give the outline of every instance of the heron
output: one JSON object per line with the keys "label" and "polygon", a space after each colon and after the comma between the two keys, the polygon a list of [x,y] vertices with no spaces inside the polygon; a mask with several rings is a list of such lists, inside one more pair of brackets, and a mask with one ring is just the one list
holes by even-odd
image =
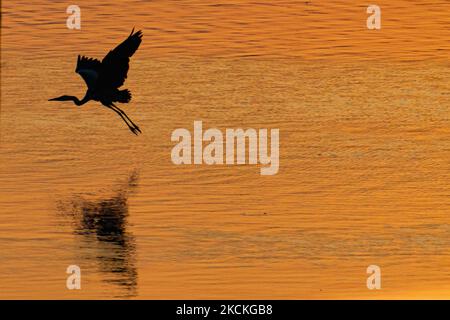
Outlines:
{"label": "heron", "polygon": [[142,40],[142,31],[134,32],[134,27],[131,33],[126,40],[125,40],[112,50],[108,52],[101,62],[97,59],[78,55],[77,63],[75,71],[82,77],[88,87],[85,95],[80,101],[76,96],[64,95],[48,100],[51,101],[73,101],[77,106],[81,106],[91,100],[98,101],[103,105],[117,113],[127,125],[130,130],[136,135],[142,132],[138,126],[128,117],[126,113],[114,104],[114,102],[127,103],[131,101],[131,92],[127,89],[118,90],[124,84],[129,68],[129,62],[131,57],[137,50]]}

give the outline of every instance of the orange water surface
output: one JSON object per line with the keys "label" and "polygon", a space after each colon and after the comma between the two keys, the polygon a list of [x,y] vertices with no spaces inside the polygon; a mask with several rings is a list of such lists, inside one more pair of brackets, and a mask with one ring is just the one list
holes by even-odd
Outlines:
{"label": "orange water surface", "polygon": [[[51,298],[84,299],[96,298],[207,299],[215,298],[308,299],[450,298],[450,112],[450,1],[380,1],[382,30],[367,30],[366,1],[254,1],[246,0],[214,1],[196,0],[123,1],[77,0],[81,12],[81,30],[68,30],[66,24],[68,3],[59,1],[2,1],[1,55],[0,182],[0,298]],[[204,128],[276,128],[280,130],[280,170],[275,176],[261,176],[259,165],[174,165],[171,160],[171,133],[178,128],[193,130],[193,121],[202,120]],[[51,98],[65,93],[82,97],[86,86],[74,70],[78,53],[100,58],[128,35],[133,27],[144,30],[143,43],[132,59],[125,87],[133,92],[132,102],[122,107],[144,132],[134,137],[115,114],[93,101],[79,108],[68,102],[47,102]],[[374,264],[381,268],[382,289],[368,291],[366,268]],[[78,265],[82,273],[81,290],[66,289],[67,266]]]}

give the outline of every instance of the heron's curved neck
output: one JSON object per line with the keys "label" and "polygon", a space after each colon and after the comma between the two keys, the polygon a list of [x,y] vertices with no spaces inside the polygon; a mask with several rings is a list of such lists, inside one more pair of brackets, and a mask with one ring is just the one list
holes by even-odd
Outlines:
{"label": "heron's curved neck", "polygon": [[86,103],[90,100],[90,98],[87,92],[86,94],[82,100],[80,100],[76,97],[75,96],[71,97],[74,102],[77,106],[80,106]]}

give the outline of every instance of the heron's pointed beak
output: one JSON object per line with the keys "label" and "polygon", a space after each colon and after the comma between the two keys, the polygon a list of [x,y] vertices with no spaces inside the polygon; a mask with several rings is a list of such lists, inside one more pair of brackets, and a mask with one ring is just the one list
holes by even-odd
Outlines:
{"label": "heron's pointed beak", "polygon": [[71,100],[67,97],[69,96],[64,95],[62,96],[53,98],[48,100],[49,101],[66,101]]}

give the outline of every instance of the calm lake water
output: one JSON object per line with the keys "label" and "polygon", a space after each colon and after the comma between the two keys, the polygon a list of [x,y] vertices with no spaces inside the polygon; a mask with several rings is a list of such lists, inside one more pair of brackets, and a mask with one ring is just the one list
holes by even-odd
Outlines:
{"label": "calm lake water", "polygon": [[[196,298],[450,298],[450,208],[448,184],[450,177],[450,67],[448,61],[450,46],[450,1],[377,1],[382,8],[382,30],[370,31],[365,27],[366,4],[347,1],[279,1],[275,4],[238,0],[211,3],[207,1],[125,1],[107,4],[102,1],[77,1],[82,11],[82,30],[66,29],[66,2],[35,1],[2,3],[0,218],[0,298]],[[259,166],[175,166],[171,161],[171,132],[179,127],[193,130],[193,121],[202,119],[204,128],[280,128],[280,171],[275,176],[261,176]],[[117,115],[93,101],[79,108],[68,102],[47,102],[49,98],[65,94],[84,96],[85,82],[74,71],[78,53],[100,58],[128,35],[133,26],[144,31],[143,43],[133,58],[125,86],[134,94],[131,103],[122,107],[144,132],[139,137],[131,134]],[[373,264],[382,267],[382,289],[373,291],[366,289],[366,267]],[[79,265],[82,273],[81,290],[66,289],[67,266]]]}

